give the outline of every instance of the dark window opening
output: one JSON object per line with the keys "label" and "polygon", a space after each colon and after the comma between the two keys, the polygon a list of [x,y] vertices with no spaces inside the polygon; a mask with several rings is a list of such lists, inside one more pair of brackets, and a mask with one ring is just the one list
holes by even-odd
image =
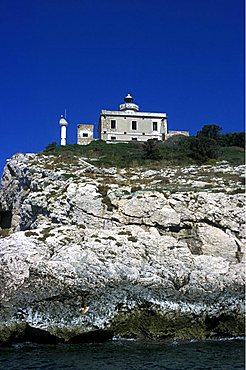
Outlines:
{"label": "dark window opening", "polygon": [[84,137],[88,137],[88,133],[83,133],[82,137],[83,136]]}
{"label": "dark window opening", "polygon": [[137,138],[136,137],[132,137],[132,141],[137,141]]}
{"label": "dark window opening", "polygon": [[143,135],[145,135],[144,131],[142,134]]}
{"label": "dark window opening", "polygon": [[116,120],[111,120],[111,129],[115,129],[116,127]]}
{"label": "dark window opening", "polygon": [[153,122],[153,131],[157,131],[157,122]]}
{"label": "dark window opening", "polygon": [[108,133],[106,132],[108,131],[103,131],[104,134]]}
{"label": "dark window opening", "polygon": [[137,128],[137,121],[132,121],[132,130],[136,130]]}
{"label": "dark window opening", "polygon": [[127,133],[128,132],[124,132],[125,136]]}
{"label": "dark window opening", "polygon": [[111,136],[111,140],[116,140],[116,137],[115,136]]}

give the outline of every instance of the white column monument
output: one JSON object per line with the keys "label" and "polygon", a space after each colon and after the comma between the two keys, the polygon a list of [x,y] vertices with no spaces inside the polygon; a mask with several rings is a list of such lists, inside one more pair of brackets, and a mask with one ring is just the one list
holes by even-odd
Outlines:
{"label": "white column monument", "polygon": [[61,145],[65,146],[66,144],[66,130],[68,123],[65,118],[64,118],[62,114],[61,117],[59,121],[59,123],[61,127]]}

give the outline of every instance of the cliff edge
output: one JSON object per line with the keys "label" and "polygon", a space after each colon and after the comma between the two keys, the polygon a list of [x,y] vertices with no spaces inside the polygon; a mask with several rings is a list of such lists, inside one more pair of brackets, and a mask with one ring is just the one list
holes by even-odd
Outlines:
{"label": "cliff edge", "polygon": [[81,158],[66,162],[58,156],[19,154],[9,160],[5,166],[0,192],[0,297],[0,343],[27,340],[41,342],[65,341],[72,343],[90,340],[106,340],[114,336],[146,338],[159,340],[174,338],[185,339],[244,335],[244,329],[244,187],[243,182],[245,166],[231,166],[225,162],[212,166],[169,167],[160,169],[101,169]]}

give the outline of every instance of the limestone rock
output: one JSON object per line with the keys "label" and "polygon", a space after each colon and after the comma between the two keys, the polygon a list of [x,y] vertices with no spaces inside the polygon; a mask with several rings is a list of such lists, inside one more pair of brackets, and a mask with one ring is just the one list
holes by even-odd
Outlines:
{"label": "limestone rock", "polygon": [[[50,156],[20,154],[13,157],[5,167],[0,194],[0,280],[1,305],[0,310],[0,341],[4,342],[16,337],[26,338],[30,327],[45,330],[61,339],[70,340],[90,331],[104,330],[117,335],[146,336],[152,338],[176,337],[181,338],[202,338],[215,335],[241,335],[243,329],[244,289],[244,197],[238,184],[244,170],[241,166],[227,169],[228,165],[178,168],[167,168],[163,170],[126,169],[119,171],[115,169],[99,169],[83,159],[69,163],[60,163],[59,158]],[[219,182],[216,178],[216,173],[220,173],[220,181],[229,182],[231,191],[218,191]],[[197,190],[183,188],[185,175]],[[207,183],[211,185],[211,173],[213,185],[205,189]]]}

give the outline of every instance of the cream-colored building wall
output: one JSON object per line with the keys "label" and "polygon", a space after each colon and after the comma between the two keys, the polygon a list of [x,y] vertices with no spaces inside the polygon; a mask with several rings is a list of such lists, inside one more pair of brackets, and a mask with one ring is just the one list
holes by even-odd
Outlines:
{"label": "cream-colored building wall", "polygon": [[[123,141],[127,142],[133,140],[142,141],[146,141],[152,139],[163,140],[167,132],[167,118],[165,113],[149,113],[124,112],[102,111],[100,118],[99,127],[99,134],[101,139],[107,141]],[[132,124],[133,121],[136,122],[136,129],[133,129]],[[111,121],[115,121],[115,128],[112,128]],[[153,124],[155,125],[156,130],[153,129]]]}
{"label": "cream-colored building wall", "polygon": [[93,141],[94,139],[94,135],[93,133],[94,129],[94,125],[92,124],[79,124],[77,128],[77,144],[82,145],[86,145]]}

